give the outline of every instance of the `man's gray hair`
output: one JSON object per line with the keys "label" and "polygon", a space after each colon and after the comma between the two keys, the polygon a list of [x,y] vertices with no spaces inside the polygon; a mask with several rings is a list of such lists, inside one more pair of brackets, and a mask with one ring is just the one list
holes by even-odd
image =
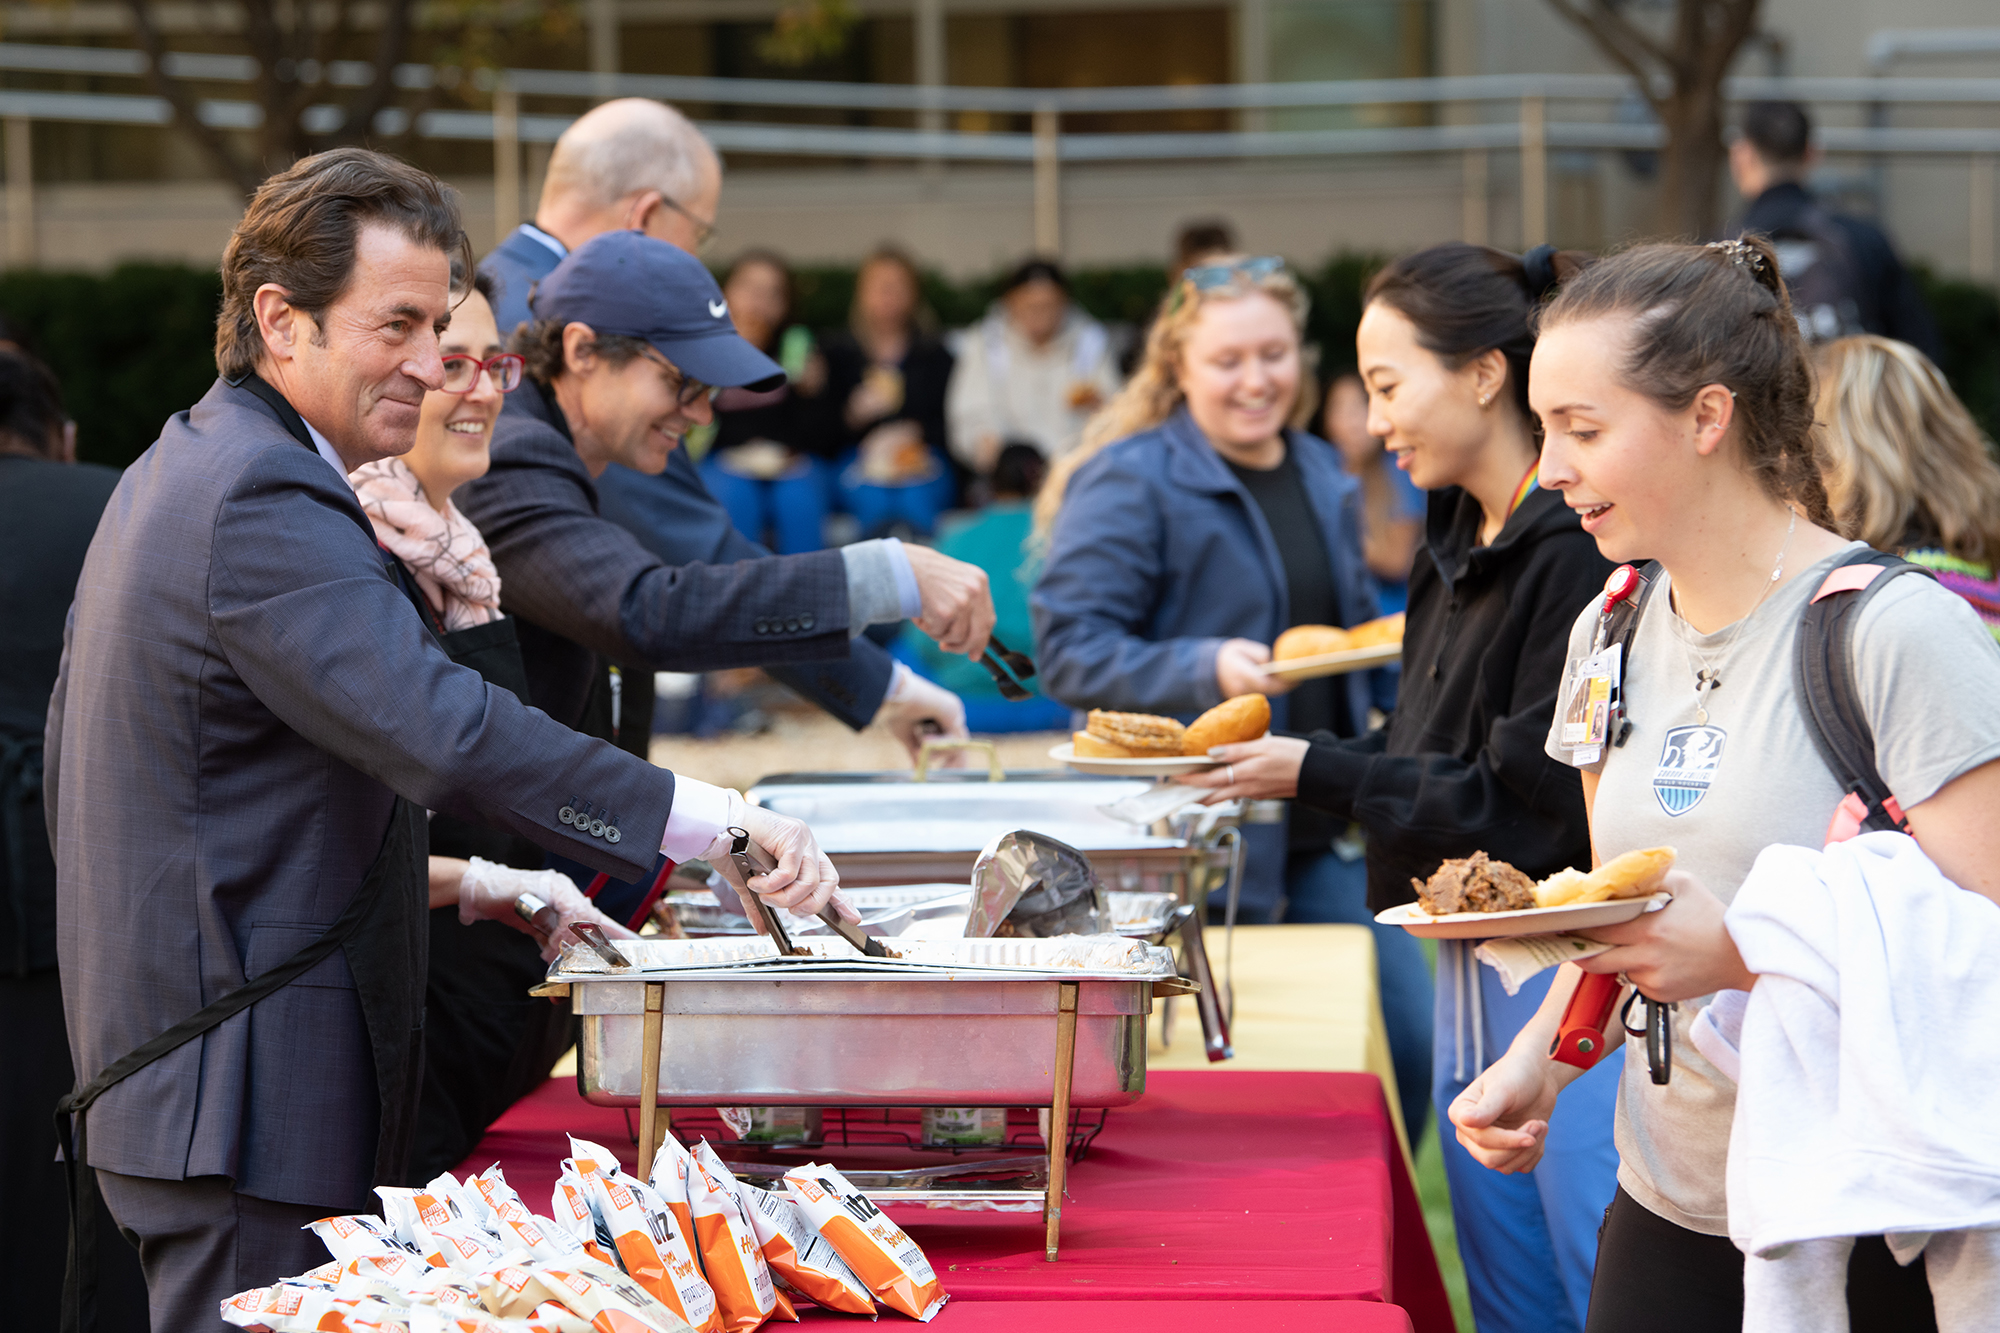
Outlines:
{"label": "man's gray hair", "polygon": [[655,190],[678,204],[698,196],[711,173],[719,173],[720,165],[714,149],[693,123],[672,106],[647,98],[623,98],[604,103],[582,116],[561,135],[550,158],[543,190],[544,203],[567,196],[604,209],[639,191]]}

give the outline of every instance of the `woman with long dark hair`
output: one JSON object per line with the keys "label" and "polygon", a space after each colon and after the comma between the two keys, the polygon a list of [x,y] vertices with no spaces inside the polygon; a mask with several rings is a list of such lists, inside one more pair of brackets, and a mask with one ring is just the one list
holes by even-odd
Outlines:
{"label": "woman with long dark hair", "polygon": [[[1590,862],[1590,846],[1580,781],[1541,748],[1562,675],[1564,631],[1611,570],[1558,494],[1537,484],[1538,431],[1526,395],[1538,303],[1586,258],[1542,247],[1523,257],[1469,244],[1445,244],[1399,259],[1377,274],[1367,288],[1356,348],[1369,402],[1368,434],[1379,437],[1410,479],[1429,493],[1426,536],[1411,576],[1400,695],[1386,728],[1358,738],[1277,736],[1220,751],[1228,767],[1182,780],[1215,790],[1208,799],[1294,797],[1300,806],[1358,822],[1367,834],[1368,908],[1379,910],[1412,900],[1411,880],[1429,877],[1441,860],[1484,851],[1536,877]],[[1612,1197],[1616,1156],[1610,1133],[1616,1076],[1604,1071],[1589,1078],[1565,1107],[1563,1147],[1527,1178],[1503,1178],[1482,1169],[1448,1136],[1442,1144],[1470,1294],[1481,1332],[1575,1330],[1583,1321],[1602,1210]],[[1477,941],[1440,941],[1431,1092],[1439,1114],[1532,1017],[1548,985],[1546,976],[1512,996],[1472,954]]]}

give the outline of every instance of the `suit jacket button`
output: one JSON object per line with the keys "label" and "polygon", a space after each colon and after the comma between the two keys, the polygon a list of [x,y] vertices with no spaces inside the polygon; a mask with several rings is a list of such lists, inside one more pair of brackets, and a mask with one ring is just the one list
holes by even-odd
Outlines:
{"label": "suit jacket button", "polygon": [[607,826],[604,831],[603,838],[609,844],[615,845],[621,840],[622,834],[616,826]]}
{"label": "suit jacket button", "polygon": [[576,813],[571,806],[563,806],[558,813],[558,819],[565,825],[571,825],[575,821]]}
{"label": "suit jacket button", "polygon": [[756,620],[753,626],[754,632],[758,634],[768,634],[770,625],[769,619],[760,619]]}
{"label": "suit jacket button", "polygon": [[810,614],[806,614],[799,617],[799,626],[802,630],[811,631],[814,627],[815,622],[814,617]]}
{"label": "suit jacket button", "polygon": [[590,821],[587,831],[591,836],[596,837],[602,837],[606,827],[602,819],[594,819]]}
{"label": "suit jacket button", "polygon": [[785,628],[787,632],[796,633],[800,631],[801,627],[801,621],[796,617],[786,619]]}

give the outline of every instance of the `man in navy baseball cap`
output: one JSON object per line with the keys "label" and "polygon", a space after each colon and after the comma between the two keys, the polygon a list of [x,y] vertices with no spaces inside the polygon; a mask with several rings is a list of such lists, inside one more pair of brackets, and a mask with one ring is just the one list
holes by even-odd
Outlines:
{"label": "man in navy baseball cap", "polygon": [[587,325],[597,336],[637,339],[648,343],[693,382],[712,387],[774,388],[784,382],[783,368],[736,333],[725,298],[707,268],[692,255],[638,231],[614,231],[599,235],[570,254],[533,290],[529,303],[536,322]]}

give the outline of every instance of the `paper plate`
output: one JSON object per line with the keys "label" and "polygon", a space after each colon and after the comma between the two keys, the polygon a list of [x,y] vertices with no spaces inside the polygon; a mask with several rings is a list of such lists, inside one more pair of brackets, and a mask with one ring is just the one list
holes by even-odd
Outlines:
{"label": "paper plate", "polygon": [[1402,654],[1402,643],[1398,642],[1264,664],[1265,674],[1288,680],[1302,680],[1353,672],[1387,664],[1399,660]]}
{"label": "paper plate", "polygon": [[1411,934],[1425,938],[1452,939],[1481,939],[1583,930],[1628,921],[1671,900],[1672,895],[1661,891],[1649,897],[1490,913],[1464,913],[1441,916],[1428,916],[1415,902],[1399,905],[1376,914],[1377,923],[1402,927]]}
{"label": "paper plate", "polygon": [[1057,744],[1048,752],[1049,757],[1079,772],[1096,775],[1128,777],[1169,776],[1210,770],[1220,766],[1218,761],[1202,756],[1154,758],[1081,758],[1074,755],[1074,741]]}

